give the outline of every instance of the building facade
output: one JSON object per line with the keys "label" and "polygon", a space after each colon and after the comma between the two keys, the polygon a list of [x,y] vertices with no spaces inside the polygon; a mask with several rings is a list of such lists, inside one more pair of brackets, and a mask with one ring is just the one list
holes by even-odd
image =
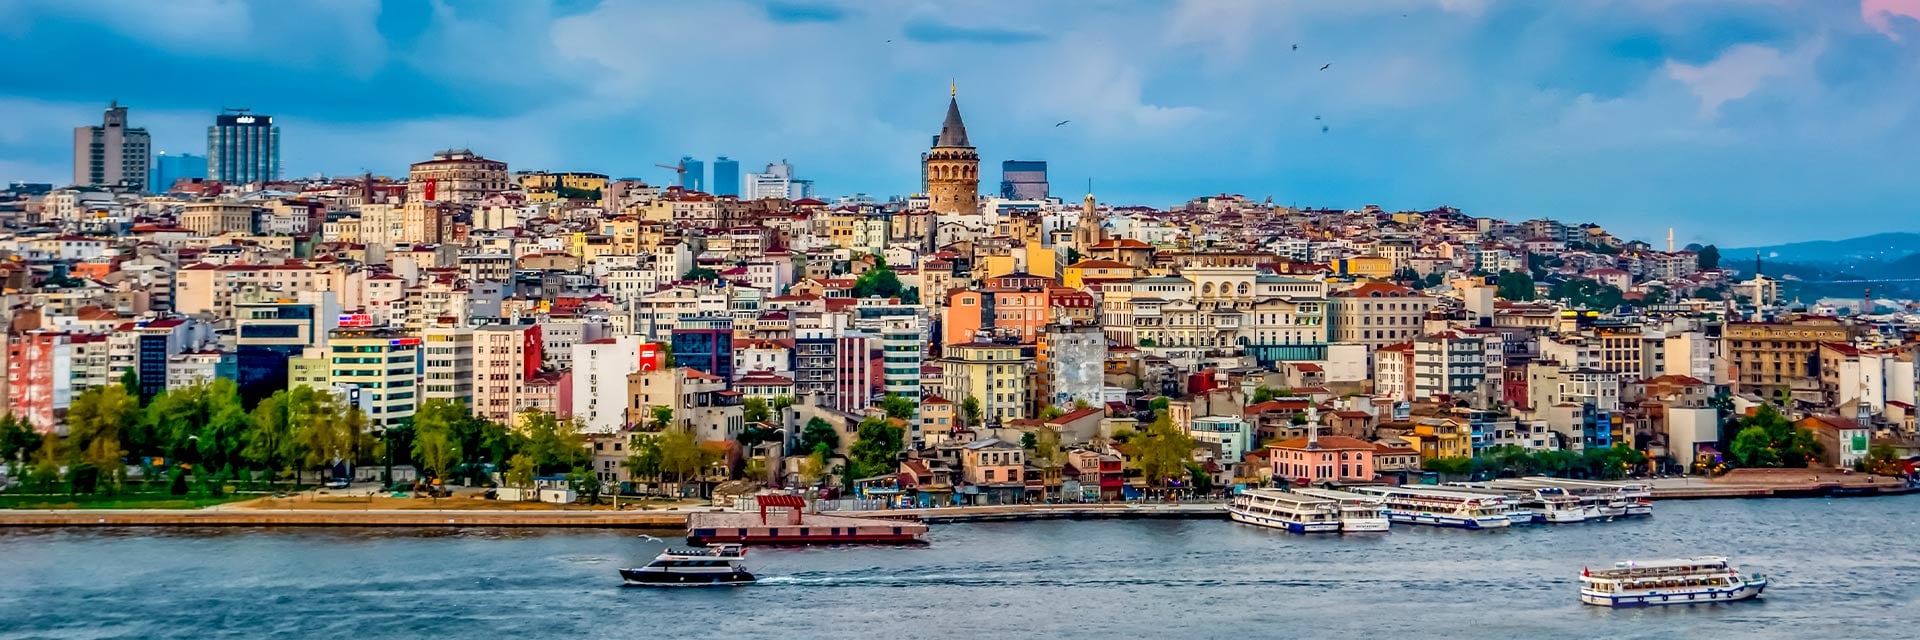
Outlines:
{"label": "building facade", "polygon": [[273,181],[280,179],[279,129],[273,122],[273,116],[250,113],[245,110],[234,110],[216,116],[216,123],[208,129],[206,162],[206,177],[227,184],[242,184]]}
{"label": "building facade", "polygon": [[81,186],[128,186],[140,191],[147,191],[151,158],[150,137],[144,128],[128,127],[128,108],[118,105],[116,100],[105,111],[101,125],[76,127],[74,131],[73,150],[73,184]]}
{"label": "building facade", "polygon": [[930,209],[936,214],[978,215],[979,157],[971,144],[957,104],[957,96],[950,96],[949,106],[942,127],[924,161]]}

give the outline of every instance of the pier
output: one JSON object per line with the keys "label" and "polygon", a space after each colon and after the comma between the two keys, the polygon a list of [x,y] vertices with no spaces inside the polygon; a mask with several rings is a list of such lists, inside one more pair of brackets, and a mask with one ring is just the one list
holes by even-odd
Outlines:
{"label": "pier", "polygon": [[657,530],[684,530],[688,519],[685,512],[653,511],[519,510],[344,510],[312,509],[308,510],[216,509],[184,510],[110,510],[71,509],[65,510],[0,510],[0,527],[403,527],[426,528],[522,527],[539,528],[619,528]]}

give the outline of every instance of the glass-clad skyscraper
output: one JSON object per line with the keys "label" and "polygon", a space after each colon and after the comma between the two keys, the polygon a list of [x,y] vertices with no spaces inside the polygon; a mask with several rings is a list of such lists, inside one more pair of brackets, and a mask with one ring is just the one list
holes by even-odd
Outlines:
{"label": "glass-clad skyscraper", "polygon": [[216,117],[216,124],[208,129],[207,160],[207,178],[227,184],[240,184],[278,180],[280,176],[279,128],[273,124],[272,116],[251,113],[243,109],[233,109]]}

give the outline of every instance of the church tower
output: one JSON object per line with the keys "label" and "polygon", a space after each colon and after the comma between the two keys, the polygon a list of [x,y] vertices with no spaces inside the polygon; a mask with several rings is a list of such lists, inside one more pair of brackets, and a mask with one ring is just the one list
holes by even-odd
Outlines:
{"label": "church tower", "polygon": [[978,215],[979,158],[974,148],[970,143],[957,104],[957,88],[951,88],[950,101],[941,130],[924,161],[924,167],[931,210],[937,214]]}
{"label": "church tower", "polygon": [[1084,256],[1098,243],[1105,240],[1105,233],[1098,215],[1097,204],[1094,195],[1089,192],[1084,199],[1082,209],[1074,233],[1074,240],[1075,248]]}

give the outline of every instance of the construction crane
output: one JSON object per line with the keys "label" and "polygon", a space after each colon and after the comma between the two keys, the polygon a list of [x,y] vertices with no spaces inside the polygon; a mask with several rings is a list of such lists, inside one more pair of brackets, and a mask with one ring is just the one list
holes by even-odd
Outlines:
{"label": "construction crane", "polygon": [[676,176],[675,181],[675,185],[684,189],[686,186],[686,177],[687,169],[683,161],[679,161],[673,165],[669,165],[656,163],[655,166],[674,171]]}

